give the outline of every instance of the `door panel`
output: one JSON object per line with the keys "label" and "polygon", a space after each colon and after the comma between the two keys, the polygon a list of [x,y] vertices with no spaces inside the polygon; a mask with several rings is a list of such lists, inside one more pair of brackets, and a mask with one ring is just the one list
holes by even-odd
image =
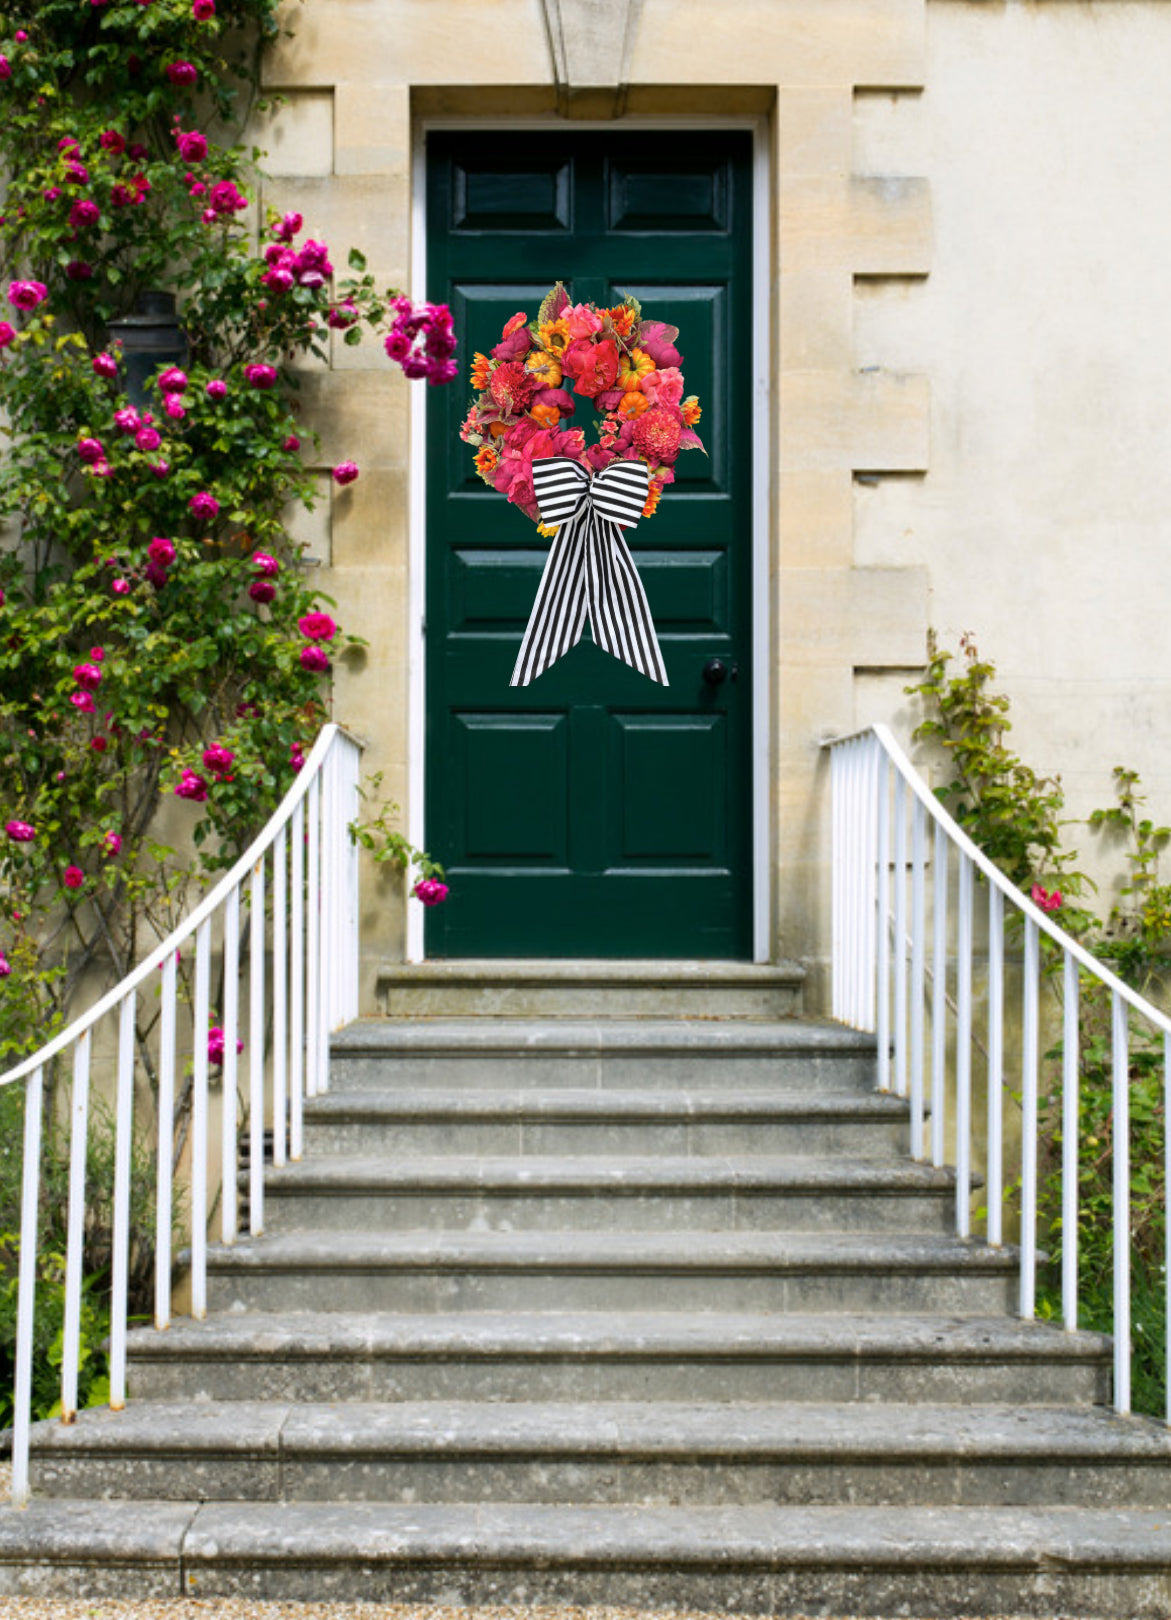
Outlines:
{"label": "door panel", "polygon": [[[540,300],[559,276],[575,300],[610,304],[633,292],[651,318],[678,325],[688,394],[699,394],[704,414],[698,428],[710,455],[684,451],[656,515],[628,536],[660,637],[671,685],[663,690],[599,650],[588,638],[527,689],[508,685],[548,550],[532,522],[479,480],[457,431],[470,395],[466,381],[428,396],[426,845],[448,866],[452,897],[426,915],[428,955],[747,957],[751,954],[751,692],[747,678],[709,687],[701,673],[712,657],[750,670],[751,426],[750,141],[743,133],[460,133],[428,137],[428,295],[452,305],[464,363],[498,343],[503,324],[519,309],[535,318]],[[580,399],[574,422],[594,438],[591,402]]]}

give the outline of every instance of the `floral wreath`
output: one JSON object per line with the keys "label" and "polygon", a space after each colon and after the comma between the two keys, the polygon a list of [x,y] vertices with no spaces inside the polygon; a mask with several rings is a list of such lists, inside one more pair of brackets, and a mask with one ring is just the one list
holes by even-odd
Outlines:
{"label": "floral wreath", "polygon": [[[584,302],[573,306],[560,280],[544,298],[535,322],[522,311],[510,317],[490,355],[475,353],[470,380],[479,392],[459,430],[462,440],[476,447],[475,466],[481,478],[537,522],[543,535],[554,531],[541,522],[533,481],[533,460],[566,456],[596,473],[618,460],[643,460],[648,467],[649,491],[642,515],[653,515],[664,487],[675,481],[675,462],[681,449],[704,448],[694,428],[702,412],[696,395],[684,397],[683,358],[675,346],[679,329],[662,322],[645,320],[638,300],[629,296],[611,309]],[[599,411],[598,442],[587,446],[584,429],[563,424],[576,413],[578,395]]]}

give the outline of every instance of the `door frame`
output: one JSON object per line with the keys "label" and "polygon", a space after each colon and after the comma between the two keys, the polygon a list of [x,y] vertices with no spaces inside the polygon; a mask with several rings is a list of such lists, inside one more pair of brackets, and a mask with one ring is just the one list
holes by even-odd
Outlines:
{"label": "door frame", "polygon": [[[771,962],[773,828],[770,814],[772,773],[772,623],[770,576],[772,532],[772,448],[776,396],[772,358],[776,349],[771,293],[772,185],[769,118],[765,115],[630,117],[619,120],[568,121],[551,116],[514,118],[460,116],[416,118],[412,130],[410,283],[416,297],[425,293],[427,257],[426,198],[427,136],[434,131],[579,130],[583,132],[745,130],[752,135],[752,313],[754,330],[768,339],[754,346],[752,361],[752,612],[752,830],[753,962]],[[423,847],[425,823],[426,404],[427,390],[416,387],[409,394],[408,537],[408,836],[415,847]],[[406,961],[419,964],[425,960],[423,911],[421,907],[407,907]]]}

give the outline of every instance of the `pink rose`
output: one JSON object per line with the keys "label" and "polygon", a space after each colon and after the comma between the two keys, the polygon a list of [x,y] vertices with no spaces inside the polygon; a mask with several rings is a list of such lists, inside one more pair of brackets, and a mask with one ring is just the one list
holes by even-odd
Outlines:
{"label": "pink rose", "polygon": [[101,132],[99,136],[99,144],[101,148],[115,155],[121,155],[126,149],[126,139],[117,131],[110,128]]}
{"label": "pink rose", "polygon": [[329,657],[319,645],[309,645],[301,649],[299,656],[300,662],[305,669],[315,673],[325,673],[331,668]]}
{"label": "pink rose", "polygon": [[1060,891],[1047,892],[1039,883],[1034,883],[1030,892],[1030,898],[1037,907],[1048,914],[1052,913],[1060,909],[1063,903],[1063,897]]}
{"label": "pink rose", "polygon": [[[213,1026],[209,1029],[208,1040],[208,1060],[212,1066],[221,1067],[225,1061],[227,1037],[223,1029],[218,1026]],[[242,1053],[244,1049],[242,1040],[236,1039],[236,1054]]]}
{"label": "pink rose", "polygon": [[26,311],[34,309],[48,297],[48,290],[45,284],[32,280],[11,282],[7,294],[9,301],[14,307]]}
{"label": "pink rose", "polygon": [[109,856],[118,856],[122,849],[122,837],[116,831],[108,831],[104,834],[102,842],[105,853]]}
{"label": "pink rose", "polygon": [[435,879],[420,879],[415,885],[412,893],[426,906],[434,906],[440,904],[446,900],[450,891],[447,885]]}
{"label": "pink rose", "polygon": [[17,334],[11,324],[6,321],[0,321],[0,349],[10,346],[15,340]]}
{"label": "pink rose", "polygon": [[92,465],[102,460],[105,453],[101,441],[94,438],[87,437],[79,440],[77,444],[77,451],[80,461]]}
{"label": "pink rose", "polygon": [[181,393],[188,387],[188,377],[179,367],[169,367],[161,373],[157,379],[157,385],[162,393]]}
{"label": "pink rose", "polygon": [[197,81],[198,75],[197,70],[193,64],[187,61],[177,61],[167,65],[165,70],[167,76],[171,83],[177,86],[193,86]]}
{"label": "pink rose", "polygon": [[111,589],[114,594],[121,596],[129,594],[131,587],[129,581],[124,578],[115,578],[111,584]]}
{"label": "pink rose", "polygon": [[228,391],[227,385],[222,379],[212,379],[206,385],[205,391],[208,397],[216,401],[222,400],[226,396]]}
{"label": "pink rose", "polygon": [[176,549],[173,542],[169,538],[163,537],[153,537],[148,546],[148,556],[152,562],[164,568],[168,568],[174,563],[176,556]]}
{"label": "pink rose", "polygon": [[300,441],[296,434],[289,434],[283,442],[282,447],[283,450],[290,453],[295,452],[300,449]]}
{"label": "pink rose", "polygon": [[563,309],[561,319],[565,320],[571,341],[588,338],[594,333],[601,330],[603,323],[602,317],[585,303]]}
{"label": "pink rose", "polygon": [[186,132],[179,132],[176,137],[178,150],[184,162],[193,163],[199,163],[206,157],[208,149],[207,139],[202,133],[193,130]]}
{"label": "pink rose", "polygon": [[208,491],[200,491],[190,499],[188,503],[189,509],[196,518],[201,521],[210,521],[218,515],[220,508],[218,500]]}
{"label": "pink rose", "polygon": [[160,434],[152,427],[144,426],[138,430],[135,436],[135,442],[139,450],[143,452],[151,452],[158,448],[161,442]]}
{"label": "pink rose", "polygon": [[4,953],[0,950],[0,978],[5,978],[11,975],[11,967]]}
{"label": "pink rose", "polygon": [[262,552],[253,553],[251,560],[252,565],[263,578],[274,578],[280,573],[280,563],[269,554]]}
{"label": "pink rose", "polygon": [[178,420],[184,419],[187,413],[177,394],[167,394],[164,399],[163,406],[165,414],[169,419]]}
{"label": "pink rose", "polygon": [[20,843],[27,843],[33,841],[36,835],[33,827],[28,823],[17,820],[11,820],[6,823],[5,830],[10,840]]}
{"label": "pink rose", "polygon": [[137,433],[142,424],[142,420],[137,410],[132,406],[127,406],[116,411],[113,418],[115,425],[120,432],[127,434]]}
{"label": "pink rose", "polygon": [[73,676],[78,685],[84,689],[91,691],[96,690],[102,679],[102,669],[95,663],[81,663],[73,669]]}
{"label": "pink rose", "polygon": [[620,361],[617,346],[613,340],[605,339],[600,342],[587,345],[589,353],[584,356],[575,389],[577,393],[591,398],[611,387],[618,376]]}
{"label": "pink rose", "polygon": [[205,768],[214,775],[222,777],[230,768],[235,758],[234,752],[218,744],[210,746],[203,751],[202,760]]}
{"label": "pink rose", "polygon": [[69,700],[78,710],[84,713],[94,713],[95,705],[93,697],[88,691],[80,691],[71,694]]}
{"label": "pink rose", "polygon": [[266,363],[257,363],[244,366],[244,375],[249,384],[258,389],[268,389],[273,387],[277,381],[278,375],[276,368]]}
{"label": "pink rose", "polygon": [[70,889],[78,889],[85,883],[85,873],[75,865],[69,865],[63,873],[63,884]]}
{"label": "pink rose", "polygon": [[94,374],[109,379],[113,378],[117,375],[118,363],[116,357],[105,351],[95,356],[91,363]]}
{"label": "pink rose", "polygon": [[684,380],[681,371],[676,367],[669,367],[649,373],[642,381],[641,392],[654,404],[661,404],[669,406],[679,406],[683,396]]}
{"label": "pink rose", "polygon": [[192,16],[199,21],[210,20],[215,14],[215,0],[193,0],[192,7]]}
{"label": "pink rose", "polygon": [[189,768],[184,768],[179,784],[175,787],[174,792],[176,796],[196,802],[206,802],[208,791],[207,783],[203,777]]}
{"label": "pink rose", "polygon": [[358,478],[360,469],[354,461],[345,461],[336,465],[332,471],[333,478],[339,485],[344,486],[350,484]]}
{"label": "pink rose", "polygon": [[100,207],[90,199],[81,199],[73,204],[69,216],[69,223],[75,228],[84,228],[97,222],[100,218]]}
{"label": "pink rose", "polygon": [[267,578],[260,578],[253,581],[249,586],[249,595],[252,600],[262,604],[272,603],[276,596],[276,587],[272,580]]}
{"label": "pink rose", "polygon": [[329,614],[319,611],[315,611],[298,619],[298,627],[302,634],[310,641],[330,640],[337,634],[338,626]]}

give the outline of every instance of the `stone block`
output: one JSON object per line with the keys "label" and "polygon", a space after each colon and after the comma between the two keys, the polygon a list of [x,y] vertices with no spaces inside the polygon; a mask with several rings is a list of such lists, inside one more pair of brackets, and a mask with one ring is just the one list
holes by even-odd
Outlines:
{"label": "stone block", "polygon": [[848,467],[852,470],[925,470],[928,465],[930,410],[929,388],[926,378],[918,375],[811,371],[782,373],[780,388],[781,422],[780,469]]}
{"label": "stone block", "polygon": [[851,171],[851,154],[854,131],[853,102],[849,89],[843,86],[801,89],[785,86],[779,90],[776,105],[777,174],[781,176],[821,174],[844,176]]}
{"label": "stone block", "polygon": [[921,85],[925,70],[925,9],[919,0],[838,0],[830,7],[813,0],[727,0],[715,14],[708,0],[645,0],[631,58],[630,81],[654,83],[697,82],[710,84],[742,82],[750,68],[753,79],[798,88],[864,85]]}
{"label": "stone block", "polygon": [[848,567],[852,560],[852,526],[854,511],[853,479],[848,469],[793,469],[782,476],[779,487],[780,543],[781,568]]}
{"label": "stone block", "polygon": [[789,664],[843,665],[849,668],[893,666],[912,667],[921,664],[925,655],[929,599],[927,570],[916,568],[847,569],[787,569],[782,582],[779,629],[784,660]]}
{"label": "stone block", "polygon": [[779,313],[781,365],[784,370],[849,370],[853,360],[852,299],[852,277],[848,269],[799,266],[793,269],[783,268],[779,279]]}
{"label": "stone block", "polygon": [[405,180],[397,194],[382,176],[350,175],[297,180],[276,179],[265,186],[264,201],[282,212],[292,208],[304,214],[306,235],[327,242],[338,282],[350,274],[347,263],[348,250],[356,247],[370,264],[379,264],[396,284],[407,279],[409,258],[409,198]]}
{"label": "stone block", "polygon": [[339,84],[334,93],[334,167],[337,174],[380,174],[388,186],[407,188],[409,182],[411,155],[411,110],[409,89],[401,83],[356,83],[348,81]]}
{"label": "stone block", "polygon": [[323,567],[330,567],[332,559],[330,494],[332,483],[328,475],[318,475],[314,480],[316,491],[316,505],[311,509],[298,503],[291,503],[285,508],[284,519],[287,528],[294,541],[304,546],[306,559]]}
{"label": "stone block", "polygon": [[818,266],[847,268],[856,273],[924,273],[930,268],[932,239],[929,183],[920,178],[819,175],[793,175],[780,179],[778,213],[782,267],[789,268]]}
{"label": "stone block", "polygon": [[332,547],[335,566],[342,569],[404,568],[407,550],[407,476],[404,470],[374,468],[362,475],[357,482],[343,489],[334,488],[332,503]]}
{"label": "stone block", "polygon": [[376,468],[389,469],[403,466],[407,440],[407,387],[401,373],[388,360],[380,370],[360,373],[313,372],[304,374],[301,390],[303,416],[306,424],[320,434],[320,445],[315,454],[318,466],[331,467],[344,459],[357,461],[363,473]]}
{"label": "stone block", "polygon": [[391,63],[401,84],[475,84],[552,83],[553,75],[540,0],[482,0],[472,10],[465,0],[314,0],[311,5],[288,4],[281,17],[292,33],[275,40],[264,58],[264,84],[270,88],[384,82]]}
{"label": "stone block", "polygon": [[920,90],[864,89],[855,90],[853,101],[853,172],[860,175],[916,175],[925,173],[928,150],[927,107],[924,96]]}
{"label": "stone block", "polygon": [[327,176],[332,172],[334,159],[334,96],[330,90],[293,92],[285,99],[256,116],[248,132],[248,138],[264,151],[263,167],[269,176],[302,178]]}

